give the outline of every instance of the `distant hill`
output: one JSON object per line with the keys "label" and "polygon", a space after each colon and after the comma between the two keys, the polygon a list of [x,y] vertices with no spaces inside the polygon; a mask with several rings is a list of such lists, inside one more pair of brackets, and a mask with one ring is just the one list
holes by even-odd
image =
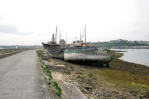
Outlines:
{"label": "distant hill", "polygon": [[138,48],[142,47],[147,48],[149,47],[149,41],[131,41],[120,39],[116,40],[112,40],[107,42],[94,42],[91,44],[98,47],[109,48]]}

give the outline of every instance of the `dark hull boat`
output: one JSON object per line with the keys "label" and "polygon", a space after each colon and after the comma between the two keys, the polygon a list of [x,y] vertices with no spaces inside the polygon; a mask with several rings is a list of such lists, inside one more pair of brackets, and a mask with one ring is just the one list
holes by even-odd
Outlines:
{"label": "dark hull boat", "polygon": [[47,51],[50,57],[55,58],[64,59],[64,53],[65,47],[59,46],[61,45],[53,44],[48,44],[42,43],[44,47]]}
{"label": "dark hull boat", "polygon": [[66,43],[65,40],[61,39],[58,45],[56,41],[57,31],[57,26],[56,28],[56,34],[54,35],[53,33],[52,39],[53,40],[47,43],[42,43],[42,44],[44,48],[45,49],[46,49],[49,56],[53,58],[65,59],[64,58],[64,51],[66,47]]}

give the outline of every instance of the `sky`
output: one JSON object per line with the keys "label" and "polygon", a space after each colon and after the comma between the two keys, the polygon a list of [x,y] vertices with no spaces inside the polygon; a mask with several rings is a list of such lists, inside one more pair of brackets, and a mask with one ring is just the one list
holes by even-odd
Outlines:
{"label": "sky", "polygon": [[52,35],[55,31],[56,26],[58,26],[58,39],[61,32],[61,38],[66,39],[67,34],[67,42],[71,42],[75,40],[79,39],[80,33],[83,33],[86,24],[87,41],[95,42],[100,41],[106,41],[118,39],[137,40],[149,40],[149,0],[0,0],[0,45],[34,45],[41,44],[41,42],[47,42],[51,39]]}

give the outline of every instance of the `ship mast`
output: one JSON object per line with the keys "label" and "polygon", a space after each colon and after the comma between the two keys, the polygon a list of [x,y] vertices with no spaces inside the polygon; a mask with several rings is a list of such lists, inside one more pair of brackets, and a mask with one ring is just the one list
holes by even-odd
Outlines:
{"label": "ship mast", "polygon": [[57,41],[57,30],[58,26],[56,26],[56,30],[55,37],[55,44]]}
{"label": "ship mast", "polygon": [[80,32],[80,41],[82,41],[81,33],[81,29]]}
{"label": "ship mast", "polygon": [[54,33],[52,36],[52,42],[54,45],[55,42]]}
{"label": "ship mast", "polygon": [[85,31],[84,29],[85,35],[85,44],[86,42],[86,23],[85,26]]}

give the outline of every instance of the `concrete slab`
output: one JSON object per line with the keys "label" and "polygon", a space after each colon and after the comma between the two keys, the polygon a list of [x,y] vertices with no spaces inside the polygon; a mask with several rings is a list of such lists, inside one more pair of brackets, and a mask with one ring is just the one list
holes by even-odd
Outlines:
{"label": "concrete slab", "polygon": [[38,60],[36,56],[36,52],[35,50],[31,50],[29,51],[25,51],[18,54],[14,55],[1,59],[0,60],[0,99],[50,99],[50,95],[49,97],[47,86],[45,82],[44,81],[44,77],[43,77],[41,68],[40,68]]}

